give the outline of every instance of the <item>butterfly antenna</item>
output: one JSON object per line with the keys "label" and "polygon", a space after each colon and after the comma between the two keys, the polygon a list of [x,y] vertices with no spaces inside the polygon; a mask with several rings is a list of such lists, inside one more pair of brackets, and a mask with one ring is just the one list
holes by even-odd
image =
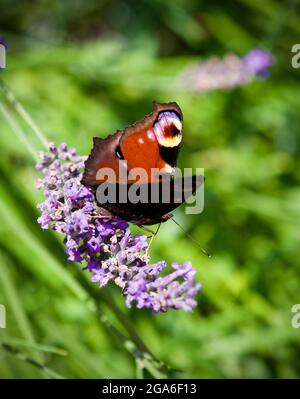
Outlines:
{"label": "butterfly antenna", "polygon": [[205,256],[210,257],[212,256],[205,250],[205,249],[201,247],[197,241],[179,224],[174,218],[171,218],[173,221],[185,234],[201,251]]}

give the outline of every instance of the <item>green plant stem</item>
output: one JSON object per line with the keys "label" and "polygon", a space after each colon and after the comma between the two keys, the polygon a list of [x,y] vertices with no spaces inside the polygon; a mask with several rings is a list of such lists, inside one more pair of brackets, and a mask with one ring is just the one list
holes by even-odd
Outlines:
{"label": "green plant stem", "polygon": [[8,109],[5,105],[1,104],[0,105],[0,111],[4,117],[8,124],[22,143],[24,144],[32,156],[35,162],[39,161],[38,160],[37,152],[27,138],[27,136],[13,117]]}
{"label": "green plant stem", "polygon": [[64,378],[53,370],[44,365],[40,362],[30,357],[26,354],[20,351],[11,345],[6,343],[2,343],[1,345],[4,350],[10,354],[23,361],[42,371],[47,377],[54,379],[64,379]]}
{"label": "green plant stem", "polygon": [[[110,294],[106,289],[98,290],[96,291],[86,279],[78,269],[78,278],[88,293],[90,297],[94,299],[94,304],[96,308],[96,311],[103,325],[116,336],[120,340],[127,351],[133,355],[137,362],[148,365],[145,367],[154,378],[166,378],[168,374],[168,368],[161,362],[155,358],[155,357],[140,337],[136,330],[127,316],[119,308]],[[129,334],[130,339],[129,339],[109,321],[99,304],[104,302],[117,318]]]}
{"label": "green plant stem", "polygon": [[37,125],[33,119],[23,106],[16,98],[13,92],[12,91],[5,83],[1,78],[0,81],[0,88],[3,92],[6,98],[11,104],[20,116],[28,125],[36,135],[46,150],[47,148],[47,140],[45,136],[41,130]]}
{"label": "green plant stem", "polygon": [[[32,345],[35,345],[36,343],[29,321],[14,286],[9,268],[7,265],[7,259],[1,254],[0,261],[1,284],[6,295],[7,300],[14,315],[19,328],[22,335],[27,342]],[[34,356],[38,362],[44,361],[42,356],[38,351],[33,351]]]}
{"label": "green plant stem", "polygon": [[27,348],[42,352],[54,354],[60,356],[64,356],[64,357],[68,355],[68,352],[64,349],[52,346],[47,345],[43,345],[22,340],[17,338],[10,337],[6,337],[2,340],[2,344],[4,345],[6,344],[11,346]]}

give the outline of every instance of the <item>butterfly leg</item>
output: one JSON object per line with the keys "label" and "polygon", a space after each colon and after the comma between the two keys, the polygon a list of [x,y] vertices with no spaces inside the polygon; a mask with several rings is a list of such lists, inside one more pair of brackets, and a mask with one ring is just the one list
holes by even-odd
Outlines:
{"label": "butterfly leg", "polygon": [[160,222],[156,230],[152,235],[151,239],[150,239],[148,247],[146,251],[147,256],[149,251],[149,250],[152,243],[153,243],[154,239],[157,235],[161,226],[161,224]]}
{"label": "butterfly leg", "polygon": [[151,233],[151,237],[152,236],[156,233],[154,231],[150,229],[143,225],[139,225],[138,227],[139,227],[143,230],[149,233]]}

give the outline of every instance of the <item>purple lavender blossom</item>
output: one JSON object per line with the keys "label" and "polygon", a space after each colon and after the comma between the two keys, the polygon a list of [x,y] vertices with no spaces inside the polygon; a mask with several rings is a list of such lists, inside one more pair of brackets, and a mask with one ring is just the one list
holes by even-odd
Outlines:
{"label": "purple lavender blossom", "polygon": [[201,62],[197,66],[188,67],[180,78],[181,85],[186,89],[199,92],[206,92],[218,89],[227,89],[244,85],[252,81],[257,78],[266,78],[269,74],[269,69],[274,62],[273,58],[270,53],[262,49],[257,48],[252,50],[247,54],[241,58],[234,54],[229,54],[222,60],[216,57],[210,58],[209,60]]}
{"label": "purple lavender blossom", "polygon": [[271,55],[267,52],[266,51],[259,48],[257,48],[252,50],[243,58],[243,62],[245,66],[246,70],[248,70],[252,75],[257,76],[264,78],[268,77],[269,73],[269,69],[270,67],[273,63],[273,59]]}
{"label": "purple lavender blossom", "polygon": [[[93,274],[91,281],[98,283],[101,288],[112,281],[120,287],[129,307],[134,301],[138,308],[151,308],[154,313],[164,312],[171,308],[190,312],[197,304],[194,298],[200,289],[202,284],[196,284],[194,277],[196,272],[188,261],[182,265],[172,264],[173,271],[167,275],[161,276],[161,272],[165,270],[167,264],[163,261],[150,265],[147,253],[148,244],[146,235],[132,235],[128,228],[128,223],[116,218],[103,218],[91,190],[81,184],[82,173],[86,157],[78,156],[74,149],[69,149],[64,143],[57,147],[49,143],[49,153],[41,153],[41,160],[36,167],[45,176],[37,182],[38,189],[43,189],[46,199],[38,207],[42,214],[37,220],[43,229],[51,228],[58,233],[63,235],[69,261],[84,263],[84,267]],[[178,278],[184,281],[179,282]]]}

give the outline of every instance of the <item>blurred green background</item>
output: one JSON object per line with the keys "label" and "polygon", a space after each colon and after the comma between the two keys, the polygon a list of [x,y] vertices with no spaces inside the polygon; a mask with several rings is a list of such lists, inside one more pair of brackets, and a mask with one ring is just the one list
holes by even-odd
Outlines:
{"label": "blurred green background", "polygon": [[[199,215],[184,215],[184,208],[176,211],[176,217],[195,239],[214,255],[208,260],[171,221],[163,225],[150,251],[153,261],[165,259],[169,262],[191,260],[197,269],[197,281],[203,281],[203,288],[198,297],[198,306],[191,315],[178,310],[156,315],[146,310],[127,309],[118,289],[112,287],[104,292],[115,301],[123,316],[118,316],[98,293],[97,285],[82,281],[90,275],[67,261],[60,238],[51,232],[41,230],[36,221],[38,214],[36,205],[43,198],[34,186],[38,175],[30,155],[0,114],[0,302],[7,308],[7,329],[0,329],[0,341],[9,343],[21,353],[39,361],[61,376],[77,378],[136,377],[136,365],[134,359],[100,320],[99,315],[88,305],[90,296],[121,331],[126,331],[120,320],[130,320],[145,343],[162,362],[179,371],[177,377],[260,377],[300,377],[300,331],[291,327],[291,305],[300,302],[299,222],[300,212],[299,71],[291,67],[291,48],[300,38],[299,5],[296,1],[233,0],[229,2],[186,0],[114,0],[38,1],[26,2],[0,0],[0,33],[8,43],[7,66],[2,77],[51,141],[76,147],[80,154],[88,154],[93,136],[104,136],[141,118],[151,111],[151,101],[177,101],[183,110],[185,123],[184,140],[179,163],[181,167],[205,167],[205,212]],[[276,60],[269,79],[255,81],[243,87],[225,91],[218,90],[203,94],[177,90],[170,82],[192,63],[233,52],[242,57],[255,46],[270,50]],[[45,377],[45,373],[0,346],[0,378]],[[23,129],[31,136],[30,129],[23,124]]]}

